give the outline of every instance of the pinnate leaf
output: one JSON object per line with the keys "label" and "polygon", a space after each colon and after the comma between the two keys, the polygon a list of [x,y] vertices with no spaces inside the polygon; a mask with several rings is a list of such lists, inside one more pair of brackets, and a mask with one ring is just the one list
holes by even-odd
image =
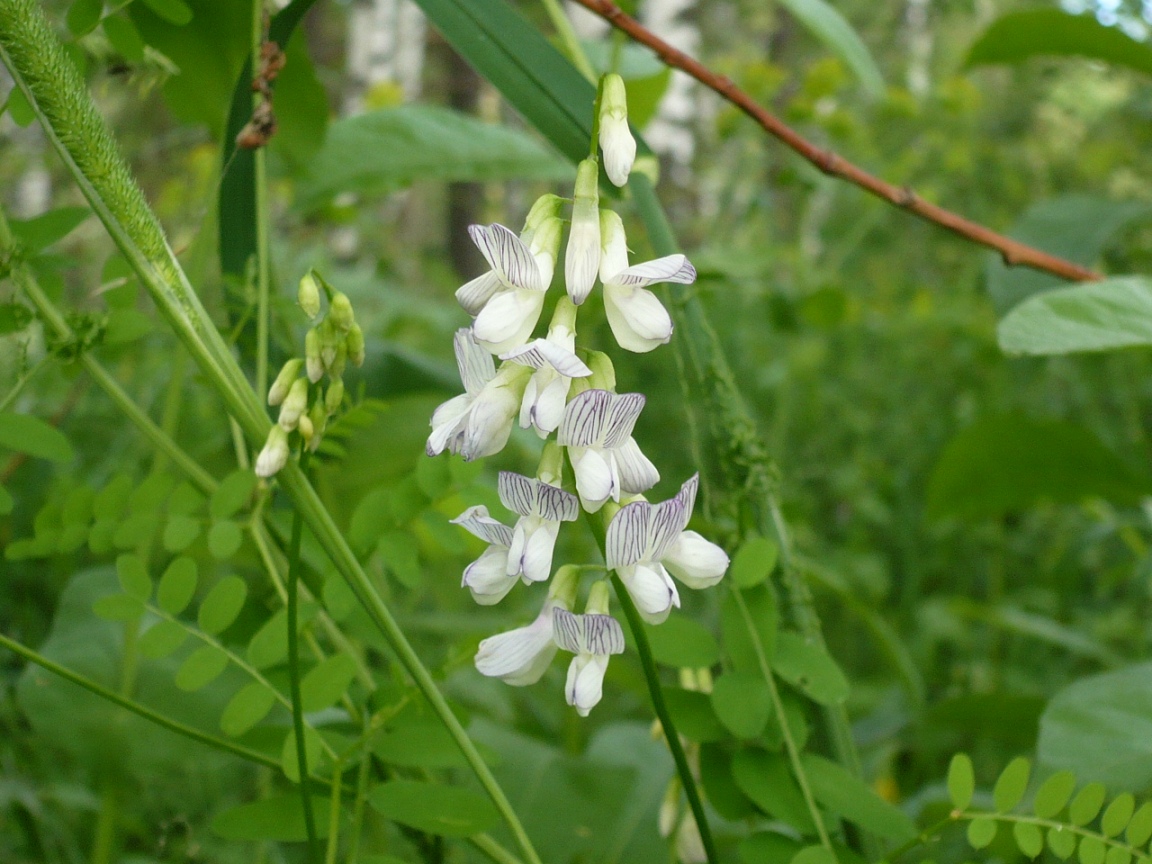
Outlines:
{"label": "pinnate leaf", "polygon": [[118,577],[121,588],[128,595],[142,602],[146,602],[150,598],[152,591],[152,583],[143,562],[138,556],[125,554],[118,557],[116,567]]}
{"label": "pinnate leaf", "polygon": [[1031,768],[1029,760],[1023,757],[1017,757],[1006,766],[997,780],[993,790],[993,802],[997,811],[1001,813],[1007,813],[1016,807],[1022,800],[1027,787]]}
{"label": "pinnate leaf", "polygon": [[0,412],[0,446],[38,458],[61,463],[69,462],[73,459],[74,451],[69,441],[60,430],[35,416],[10,412]]}
{"label": "pinnate leaf", "polygon": [[1113,800],[1105,810],[1101,820],[1101,832],[1107,837],[1114,837],[1120,834],[1127,826],[1134,813],[1135,801],[1132,793],[1122,793]]}
{"label": "pinnate leaf", "polygon": [[242,508],[248,500],[256,484],[256,478],[252,471],[246,470],[237,470],[225,477],[212,495],[209,505],[209,511],[213,519],[217,520],[230,518]]}
{"label": "pinnate leaf", "polygon": [[987,847],[994,840],[997,830],[997,822],[989,817],[978,817],[969,823],[967,831],[967,838],[971,846],[978,850]]}
{"label": "pinnate leaf", "polygon": [[235,737],[243,734],[262,720],[276,703],[276,693],[261,681],[252,681],[232,697],[221,716],[220,725],[225,734]]}
{"label": "pinnate leaf", "polygon": [[849,684],[844,674],[826,650],[796,633],[784,632],[778,634],[775,655],[771,664],[780,677],[820,704],[828,706],[841,704],[849,696]]}
{"label": "pinnate leaf", "polygon": [[1026,857],[1033,858],[1038,856],[1043,849],[1044,842],[1041,830],[1036,824],[1024,822],[1018,822],[1013,825],[1013,835],[1019,849]]}
{"label": "pinnate leaf", "polygon": [[719,646],[711,633],[699,623],[685,616],[673,616],[658,627],[647,627],[647,632],[655,659],[662,664],[676,667],[695,668],[709,667],[719,662],[720,656]]}
{"label": "pinnate leaf", "polygon": [[1078,853],[1079,861],[1083,864],[1103,864],[1106,854],[1106,848],[1104,842],[1096,836],[1089,835],[1081,838]]}
{"label": "pinnate leaf", "polygon": [[174,683],[181,689],[187,691],[196,691],[208,685],[224,671],[228,664],[227,654],[215,645],[203,645],[187,657],[177,672]]}
{"label": "pinnate leaf", "polygon": [[1077,835],[1070,831],[1058,826],[1049,829],[1047,833],[1047,843],[1049,848],[1055,856],[1061,860],[1068,860],[1076,850]]}
{"label": "pinnate leaf", "polygon": [[1072,771],[1063,770],[1055,773],[1050,776],[1041,784],[1034,797],[1033,805],[1035,814],[1041,818],[1048,819],[1057,815],[1067,804],[1075,787],[1076,778]]}
{"label": "pinnate leaf", "polygon": [[751,673],[735,671],[724,674],[715,680],[711,697],[711,704],[718,719],[737,738],[752,739],[759,735],[767,723],[771,709],[771,699],[767,684],[761,676]]}
{"label": "pinnate leaf", "polygon": [[148,629],[139,639],[139,650],[143,656],[153,659],[159,659],[169,655],[183,644],[187,636],[187,629],[174,621],[161,620]]}
{"label": "pinnate leaf", "polygon": [[1140,847],[1147,843],[1152,836],[1152,800],[1141,805],[1136,811],[1128,825],[1125,836],[1128,843],[1135,847]]}
{"label": "pinnate leaf", "polygon": [[197,566],[194,560],[184,555],[174,559],[163,572],[157,591],[157,602],[160,608],[172,616],[178,615],[186,609],[196,590],[198,574]]}
{"label": "pinnate leaf", "polygon": [[739,549],[733,559],[730,569],[730,578],[738,588],[751,588],[766,580],[775,567],[778,555],[778,547],[774,541],[760,537],[750,537]]}
{"label": "pinnate leaf", "polygon": [[341,698],[355,675],[356,667],[354,660],[348,654],[337,654],[326,659],[311,670],[301,681],[301,699],[303,710],[307,712],[319,711],[332,705]]}
{"label": "pinnate leaf", "polygon": [[954,808],[958,810],[965,810],[971,803],[975,788],[974,769],[970,757],[964,753],[958,753],[953,756],[950,764],[947,777],[947,786],[950,799]]}
{"label": "pinnate leaf", "polygon": [[[293,793],[264,799],[230,808],[218,814],[212,821],[212,831],[220,837],[230,840],[266,840],[286,842],[299,842],[308,839],[301,798],[298,792]],[[329,825],[329,799],[325,796],[314,796],[312,802],[319,838],[327,837]]]}
{"label": "pinnate leaf", "polygon": [[367,796],[371,805],[386,818],[427,833],[446,836],[466,836],[487,830],[499,821],[499,815],[489,800],[476,792],[466,789],[408,780],[395,780],[375,787]]}
{"label": "pinnate leaf", "polygon": [[1077,793],[1069,806],[1069,820],[1073,825],[1080,826],[1085,825],[1095,818],[1099,812],[1104,802],[1106,791],[1102,783],[1094,782],[1086,785]]}
{"label": "pinnate leaf", "polygon": [[229,520],[221,520],[213,524],[208,535],[208,545],[210,553],[218,560],[225,560],[235,554],[240,547],[242,540],[242,534],[240,526],[236,522]]}
{"label": "pinnate leaf", "polygon": [[243,580],[236,576],[228,576],[218,582],[206,596],[200,607],[198,621],[201,630],[210,635],[214,635],[223,631],[233,623],[242,609],[247,593],[247,587]]}

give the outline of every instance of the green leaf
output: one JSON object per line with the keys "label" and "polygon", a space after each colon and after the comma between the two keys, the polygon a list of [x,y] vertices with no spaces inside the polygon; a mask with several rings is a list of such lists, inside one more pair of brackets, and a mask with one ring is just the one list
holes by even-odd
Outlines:
{"label": "green leaf", "polygon": [[1104,802],[1106,791],[1104,785],[1098,782],[1092,782],[1083,787],[1073,799],[1069,807],[1069,821],[1072,825],[1081,826],[1088,824],[1097,816]]}
{"label": "green leaf", "polygon": [[266,717],[276,703],[276,693],[263,683],[257,680],[249,683],[233,696],[221,716],[220,727],[228,735],[234,737],[242,735]]}
{"label": "green leaf", "polygon": [[193,20],[193,11],[184,0],[142,0],[143,3],[159,16],[173,25],[182,26],[186,25]]}
{"label": "green leaf", "polygon": [[1035,815],[1043,819],[1049,819],[1055,817],[1067,804],[1076,785],[1076,777],[1071,771],[1063,770],[1051,775],[1044,781],[1035,793],[1033,804]]}
{"label": "green leaf", "polygon": [[56,428],[32,415],[4,412],[0,414],[0,446],[35,457],[61,463],[71,462],[74,457],[74,451],[67,438]]}
{"label": "green leaf", "polygon": [[1105,810],[1101,820],[1101,833],[1106,837],[1114,837],[1124,831],[1133,815],[1135,808],[1135,799],[1131,793],[1122,793],[1113,800]]}
{"label": "green leaf", "polygon": [[406,587],[414,589],[420,586],[423,573],[420,565],[418,544],[410,531],[392,531],[381,536],[377,545],[377,549],[388,571]]}
{"label": "green leaf", "polygon": [[803,753],[802,763],[814,796],[821,805],[877,835],[896,842],[903,842],[915,836],[916,828],[911,819],[901,810],[883,799],[866,783],[836,763],[812,753]]}
{"label": "green leaf", "polygon": [[240,469],[231,473],[224,478],[212,495],[209,504],[209,512],[214,520],[218,520],[230,518],[243,508],[248,501],[256,486],[256,477],[252,471]]}
{"label": "green leaf", "polygon": [[823,845],[810,845],[797,852],[791,859],[790,864],[837,864],[838,860],[837,856]]}
{"label": "green leaf", "polygon": [[648,626],[646,632],[650,641],[654,657],[658,662],[668,666],[690,668],[706,668],[717,664],[720,659],[719,647],[713,635],[699,623],[685,616],[678,615],[670,617],[658,627]]}
{"label": "green leaf", "polygon": [[285,64],[275,82],[277,130],[271,141],[271,150],[296,172],[311,162],[326,140],[330,109],[325,88],[320,81],[308,52],[308,41],[303,30],[297,30],[288,40],[285,49]]}
{"label": "green leaf", "polygon": [[10,220],[10,228],[15,238],[24,248],[25,254],[36,254],[67,236],[91,215],[91,211],[86,207],[62,207],[47,212],[39,216],[24,220],[14,219]]}
{"label": "green leaf", "polygon": [[1031,764],[1029,760],[1023,757],[1016,757],[1004,769],[997,780],[993,789],[993,802],[997,811],[1001,813],[1007,813],[1014,809],[1022,800],[1030,778]]}
{"label": "green leaf", "polygon": [[1121,348],[1152,345],[1152,280],[1139,276],[1119,276],[1100,281],[1059,288],[1034,295],[1013,308],[998,325],[999,346],[1008,354],[1049,355],[1113,350]]}
{"label": "green leaf", "polygon": [[737,752],[732,759],[732,775],[739,789],[763,811],[782,820],[801,832],[815,832],[815,827],[801,791],[791,773],[787,760],[781,755],[756,749],[750,749]]}
{"label": "green leaf", "polygon": [[199,609],[198,622],[201,630],[210,635],[215,635],[225,630],[235,621],[243,607],[247,594],[247,587],[244,581],[236,576],[228,576],[218,582],[203,600]]}
{"label": "green leaf", "polygon": [[1147,843],[1152,836],[1152,802],[1144,802],[1136,811],[1129,823],[1125,835],[1127,842],[1134,847],[1140,847]]}
{"label": "green leaf", "polygon": [[435,721],[424,723],[411,723],[379,735],[372,746],[373,753],[385,762],[395,766],[432,769],[463,767],[465,763],[459,747],[443,725]]}
{"label": "green leaf", "polygon": [[738,848],[740,859],[746,864],[788,864],[803,847],[799,841],[785,835],[771,831],[759,831],[744,838],[740,843]]}
{"label": "green leaf", "polygon": [[1152,48],[1126,35],[1119,27],[1102,25],[1094,15],[1072,15],[1053,8],[1038,8],[1005,14],[992,23],[971,48],[966,61],[968,66],[998,63],[1018,63],[1035,56],[1082,56],[1152,74]]}
{"label": "green leaf", "polygon": [[807,641],[799,633],[783,632],[778,635],[775,655],[772,661],[772,666],[781,678],[793,685],[810,698],[823,705],[837,705],[846,700],[849,694],[849,684],[839,666],[823,648]]}
{"label": "green leaf", "polygon": [[774,656],[778,633],[779,613],[775,594],[770,584],[762,584],[742,592],[742,598],[755,632],[750,633],[748,623],[734,594],[730,593],[724,599],[721,611],[721,631],[725,649],[735,670],[761,674],[761,668],[756,639],[766,659],[770,664]]}
{"label": "green leaf", "polygon": [[753,536],[746,541],[737,552],[730,566],[729,574],[733,584],[740,588],[751,588],[766,580],[775,567],[778,555],[778,546],[773,540]]}
{"label": "green leaf", "polygon": [[113,309],[109,314],[104,334],[104,343],[110,345],[124,345],[142,338],[152,332],[155,328],[152,319],[147,315],[135,309]]}
{"label": "green leaf", "polygon": [[287,610],[282,608],[266,621],[251,639],[246,652],[247,660],[258,669],[263,669],[276,664],[287,656]]}
{"label": "green leaf", "polygon": [[352,657],[346,654],[336,654],[326,659],[311,670],[301,681],[301,702],[305,712],[315,712],[331,706],[341,698],[355,676],[356,665]]}
{"label": "green leaf", "polygon": [[[14,87],[9,92],[7,104],[7,109],[14,123],[21,128],[26,128],[36,121],[36,115],[23,90],[18,87]],[[10,219],[10,223],[16,221]]]}
{"label": "green leaf", "polygon": [[174,559],[168,566],[162,576],[157,591],[157,603],[161,609],[173,616],[179,615],[189,604],[196,590],[198,575],[197,566],[194,560],[184,555]]}
{"label": "green leaf", "polygon": [[1113,846],[1108,848],[1105,861],[1105,864],[1130,864],[1132,853],[1128,848],[1121,846]]}
{"label": "green leaf", "polygon": [[993,819],[986,817],[977,817],[970,822],[967,829],[967,838],[970,845],[975,849],[982,849],[990,845],[995,838],[997,830],[997,823]]}
{"label": "green leaf", "polygon": [[1044,839],[1040,828],[1032,823],[1018,822],[1013,825],[1013,836],[1021,853],[1030,858],[1035,858],[1041,853],[1044,847]]}
{"label": "green leaf", "polygon": [[740,820],[756,815],[755,805],[736,783],[732,770],[732,754],[728,748],[719,744],[703,744],[700,749],[700,765],[701,783],[708,800],[720,815],[729,820]]}
{"label": "green leaf", "polygon": [[1078,853],[1079,861],[1083,864],[1103,864],[1105,858],[1106,850],[1104,842],[1100,838],[1090,835],[1081,838]]}
{"label": "green leaf", "polygon": [[186,658],[175,675],[175,683],[181,690],[194,691],[201,689],[209,684],[223,673],[228,664],[228,656],[222,649],[213,645],[203,645]]}
{"label": "green leaf", "polygon": [[[294,730],[290,730],[285,738],[281,752],[281,766],[285,775],[292,783],[300,783],[299,764]],[[315,728],[305,725],[304,730],[306,760],[309,772],[313,772],[321,761],[323,754],[323,740]]]}
{"label": "green leaf", "polygon": [[[258,841],[301,842],[308,838],[301,797],[298,791],[230,808],[216,815],[211,822],[212,831],[222,838],[229,840]],[[321,838],[328,837],[330,803],[327,797],[314,796],[311,802],[315,817],[317,835]]]}
{"label": "green leaf", "polygon": [[764,729],[772,709],[770,692],[764,678],[754,673],[734,671],[724,674],[715,680],[711,696],[711,702],[717,718],[736,738],[755,739]]}
{"label": "green leaf", "polygon": [[142,602],[146,602],[150,598],[152,591],[152,582],[142,561],[138,556],[125,554],[118,557],[116,563],[117,574],[121,588],[128,595]]}
{"label": "green leaf", "polygon": [[947,786],[950,799],[955,810],[965,810],[971,803],[975,787],[974,769],[970,757],[964,753],[957,753],[952,757],[947,776]]}
{"label": "green leaf", "polygon": [[125,14],[116,14],[103,19],[102,25],[104,32],[114,49],[130,63],[140,63],[144,61],[145,55],[145,45],[136,28]]}
{"label": "green leaf", "polygon": [[868,49],[849,23],[834,7],[824,0],[781,0],[781,4],[786,8],[818,39],[839,56],[854,73],[868,92],[874,96],[882,95],[885,86],[882,73]]}
{"label": "green leaf", "polygon": [[691,741],[703,743],[724,740],[730,736],[718,718],[713,708],[710,696],[702,692],[672,687],[667,687],[664,691],[664,698],[677,730]]}
{"label": "green leaf", "polygon": [[515,179],[570,180],[574,174],[570,165],[525,133],[506,127],[488,124],[464,114],[437,106],[411,104],[377,110],[339,120],[331,125],[323,145],[310,164],[308,173],[301,183],[298,200],[301,206],[311,210],[343,192],[355,192],[359,195],[385,194],[405,187],[420,179],[453,182],[481,182]]}
{"label": "green leaf", "polygon": [[180,515],[171,515],[164,529],[163,542],[164,548],[170,552],[179,552],[183,551],[194,542],[201,532],[201,524],[199,520],[188,516]]}
{"label": "green leaf", "polygon": [[1048,847],[1059,860],[1067,860],[1076,851],[1077,835],[1070,830],[1066,830],[1061,826],[1049,828],[1046,836]]}
{"label": "green leaf", "polygon": [[22,331],[35,319],[32,310],[20,303],[11,302],[9,303],[0,303],[0,335],[4,335]]}
{"label": "green leaf", "polygon": [[1134,503],[1147,495],[1152,483],[1125,464],[1086,427],[1057,420],[1040,420],[1017,414],[983,417],[957,433],[946,446],[933,469],[929,483],[928,510],[934,516],[952,515],[970,519],[987,519],[1025,510],[1043,501],[1072,504],[1097,496],[1122,504]]}
{"label": "green leaf", "polygon": [[127,621],[139,618],[144,612],[144,605],[137,598],[124,594],[115,594],[99,598],[93,604],[92,609],[96,615],[107,620],[116,621]]}
{"label": "green leaf", "polygon": [[139,650],[142,655],[151,659],[160,659],[168,656],[183,644],[188,634],[186,628],[175,622],[163,620],[157,622],[144,633],[139,640]]}
{"label": "green leaf", "polygon": [[430,834],[463,837],[487,830],[499,822],[499,814],[487,798],[471,790],[406,780],[397,780],[376,786],[368,794],[369,803],[385,818]]}
{"label": "green leaf", "polygon": [[69,31],[76,37],[81,37],[92,31],[97,25],[103,12],[103,0],[74,0],[66,15],[66,21]]}
{"label": "green leaf", "polygon": [[7,515],[11,513],[14,507],[15,502],[10,492],[0,485],[0,515]]}
{"label": "green leaf", "polygon": [[210,553],[218,560],[226,560],[235,554],[240,548],[242,541],[242,532],[240,527],[236,522],[227,519],[213,523],[208,535],[208,545]]}

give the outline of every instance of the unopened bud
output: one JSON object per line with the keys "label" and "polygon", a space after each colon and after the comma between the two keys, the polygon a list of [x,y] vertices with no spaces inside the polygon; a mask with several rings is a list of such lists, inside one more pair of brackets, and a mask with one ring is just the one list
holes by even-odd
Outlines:
{"label": "unopened bud", "polygon": [[318,399],[311,409],[308,416],[313,428],[313,433],[308,443],[310,451],[315,452],[320,444],[327,426],[327,413],[322,403]]}
{"label": "unopened bud", "polygon": [[334,378],[329,384],[325,396],[324,402],[326,411],[328,415],[334,414],[339,408],[343,401],[345,389],[342,379],[338,378]]}
{"label": "unopened bud", "polygon": [[329,306],[328,318],[341,333],[347,333],[354,322],[354,314],[351,302],[343,292],[338,291],[333,294]]}
{"label": "unopened bud", "polygon": [[600,224],[598,200],[598,164],[596,159],[590,158],[582,161],[578,166],[570,230],[565,260],[565,277],[567,293],[575,305],[581,305],[592,290],[599,269],[600,255]]}
{"label": "unopened bud", "polygon": [[311,270],[301,278],[298,288],[298,303],[302,310],[309,319],[315,319],[320,313],[320,287],[314,274]]}
{"label": "unopened bud", "polygon": [[296,427],[300,417],[307,409],[308,381],[303,378],[298,378],[293,383],[282,404],[278,420],[278,424],[288,432]]}
{"label": "unopened bud", "polygon": [[562,472],[564,457],[562,448],[553,441],[548,441],[544,447],[539,465],[536,472],[539,480],[549,485],[558,487],[562,486]]}
{"label": "unopened bud", "polygon": [[350,328],[345,339],[348,359],[352,364],[358,367],[362,366],[365,360],[365,340],[363,332],[359,325],[354,322]]}
{"label": "unopened bud", "polygon": [[299,358],[293,358],[285,363],[269,390],[267,399],[270,406],[275,406],[281,404],[286,396],[294,380],[298,377],[304,361]]}
{"label": "unopened bud", "polygon": [[273,425],[268,435],[264,447],[257,458],[254,471],[257,476],[266,478],[272,476],[282,469],[286,463],[289,455],[288,432],[278,425]]}
{"label": "unopened bud", "polygon": [[636,155],[636,143],[630,132],[628,124],[625,85],[620,75],[613,73],[605,77],[601,92],[601,105],[599,119],[599,144],[603,154],[605,171],[612,183],[620,188],[626,184]]}
{"label": "unopened bud", "polygon": [[605,615],[609,613],[610,592],[608,582],[604,580],[599,580],[593,584],[589,592],[585,608],[585,614],[596,614]]}
{"label": "unopened bud", "polygon": [[307,376],[312,383],[316,383],[322,378],[324,371],[324,365],[322,357],[322,342],[319,328],[310,328],[305,337],[305,353]]}
{"label": "unopened bud", "polygon": [[297,428],[306,444],[310,442],[314,433],[314,426],[308,414],[302,414],[299,419]]}
{"label": "unopened bud", "polygon": [[600,389],[615,392],[616,380],[613,364],[609,356],[603,352],[582,350],[579,354],[581,358],[592,371],[591,376],[573,378],[569,396],[569,400],[588,389]]}
{"label": "unopened bud", "polygon": [[343,376],[348,356],[348,351],[344,341],[340,341],[335,347],[331,361],[326,364],[326,368],[330,376],[334,378],[339,378]]}

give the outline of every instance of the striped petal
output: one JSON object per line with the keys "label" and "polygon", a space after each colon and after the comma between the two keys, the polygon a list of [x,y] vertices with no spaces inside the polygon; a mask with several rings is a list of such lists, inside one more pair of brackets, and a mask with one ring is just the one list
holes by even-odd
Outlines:
{"label": "striped petal", "polygon": [[464,528],[478,538],[495,546],[510,547],[512,540],[512,529],[490,516],[486,506],[478,505],[469,508],[457,518],[449,521]]}
{"label": "striped petal", "polygon": [[615,274],[611,279],[612,284],[629,287],[645,287],[652,284],[665,282],[669,283],[690,284],[694,282],[697,276],[696,270],[683,254],[675,254],[628,267]]}
{"label": "striped petal", "polygon": [[591,376],[589,367],[571,351],[546,338],[538,338],[522,346],[501,354],[499,359],[512,361],[538,370],[546,367],[550,367],[568,378]]}
{"label": "striped petal", "polygon": [[643,454],[634,439],[630,437],[612,452],[616,462],[622,491],[634,494],[639,494],[648,490],[659,481],[660,475],[654,464]]}
{"label": "striped petal", "polygon": [[611,570],[618,570],[635,564],[643,559],[648,548],[649,526],[651,521],[653,506],[646,501],[636,501],[620,509],[611,520],[606,533],[606,566]]}
{"label": "striped petal", "polygon": [[502,285],[499,277],[494,271],[490,270],[466,283],[455,292],[456,299],[468,314],[474,317],[479,314],[485,305]]}
{"label": "striped petal", "polygon": [[562,446],[590,447],[601,444],[613,399],[613,394],[606,390],[592,389],[580,393],[568,403],[559,429],[557,442]]}
{"label": "striped petal", "polygon": [[508,508],[521,516],[530,516],[536,513],[537,489],[538,481],[513,472],[501,471],[498,476],[498,492],[501,502]]}
{"label": "striped petal", "polygon": [[620,446],[631,436],[636,422],[645,404],[645,397],[639,393],[613,394],[604,428],[602,442],[606,448],[615,448]]}
{"label": "striped petal", "polygon": [[611,655],[623,653],[625,646],[623,631],[616,619],[606,614],[574,614],[564,608],[556,608],[553,612],[553,622],[554,638],[559,647],[572,653],[579,654]]}
{"label": "striped petal", "polygon": [[493,270],[507,287],[543,293],[547,286],[543,281],[539,266],[530,249],[510,229],[498,224],[488,226],[476,225],[469,226],[469,234]]}
{"label": "striped petal", "polygon": [[462,328],[456,331],[454,338],[454,350],[461,379],[467,393],[474,396],[495,376],[496,372],[493,357],[477,343],[471,330]]}
{"label": "striped petal", "polygon": [[579,504],[576,496],[560,488],[538,481],[536,506],[541,517],[546,520],[555,522],[568,521],[575,521],[579,516]]}

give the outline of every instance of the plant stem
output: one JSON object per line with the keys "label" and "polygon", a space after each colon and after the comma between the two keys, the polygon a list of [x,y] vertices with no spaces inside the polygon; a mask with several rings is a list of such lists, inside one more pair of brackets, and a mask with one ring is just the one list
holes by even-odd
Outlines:
{"label": "plant stem", "polygon": [[[255,198],[257,303],[256,394],[265,394],[268,389],[269,311],[270,269],[270,223],[268,207],[266,149],[262,146],[254,149],[254,186]],[[260,74],[262,48],[265,32],[265,0],[253,0],[252,38],[252,70],[254,76]],[[254,92],[252,101],[254,111],[265,98],[261,92]]]}
{"label": "plant stem", "polygon": [[589,81],[595,83],[597,77],[569,19],[558,0],[542,0],[546,13],[554,26],[567,54],[568,58],[580,73]]}
{"label": "plant stem", "polygon": [[25,385],[47,364],[50,355],[45,355],[23,374],[19,378],[15,383],[13,387],[0,403],[0,412],[7,411],[22,391]]}
{"label": "plant stem", "polygon": [[648,686],[654,710],[660,722],[682,784],[698,828],[709,864],[715,864],[719,861],[708,821],[697,786],[673,720],[666,704],[655,663],[645,631],[643,622],[627,590],[617,575],[613,574],[612,581],[617,598],[623,608],[630,627]]}
{"label": "plant stem", "polygon": [[[302,800],[309,851],[309,860],[314,864],[319,862],[319,846],[310,791],[299,669],[299,643],[297,629],[299,594],[298,587],[301,563],[300,551],[303,527],[303,521],[300,511],[295,511],[293,518],[288,558],[287,603],[287,619],[288,657],[292,714],[297,762],[299,771],[299,788]],[[309,452],[305,446],[300,455],[300,471],[306,474]]]}

